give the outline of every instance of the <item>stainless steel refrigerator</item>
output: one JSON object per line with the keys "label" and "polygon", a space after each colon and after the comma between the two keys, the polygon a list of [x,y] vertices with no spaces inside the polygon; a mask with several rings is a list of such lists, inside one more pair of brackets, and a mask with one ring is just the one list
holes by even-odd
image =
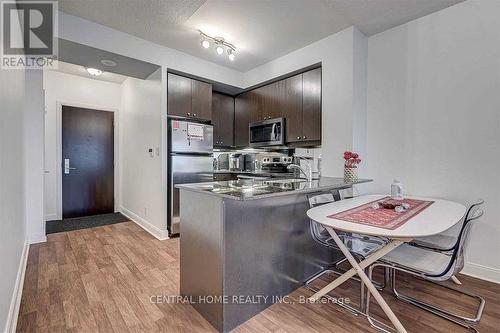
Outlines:
{"label": "stainless steel refrigerator", "polygon": [[168,210],[169,214],[168,229],[171,236],[179,233],[180,224],[179,209],[179,190],[174,186],[178,184],[196,183],[213,181],[213,126],[209,125],[179,120],[169,120],[168,129],[169,154],[168,158],[169,182],[169,191],[168,195],[169,205]]}

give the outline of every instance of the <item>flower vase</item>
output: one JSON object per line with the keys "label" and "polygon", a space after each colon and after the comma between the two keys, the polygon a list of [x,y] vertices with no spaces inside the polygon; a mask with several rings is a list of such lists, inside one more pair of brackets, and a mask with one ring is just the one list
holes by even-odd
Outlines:
{"label": "flower vase", "polygon": [[357,181],[358,180],[357,169],[358,168],[348,167],[344,167],[344,181],[347,183],[353,183]]}

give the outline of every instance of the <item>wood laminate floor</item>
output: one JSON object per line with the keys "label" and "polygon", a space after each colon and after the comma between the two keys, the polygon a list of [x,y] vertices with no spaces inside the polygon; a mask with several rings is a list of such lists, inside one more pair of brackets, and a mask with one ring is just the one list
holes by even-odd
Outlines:
{"label": "wood laminate floor", "polygon": [[[49,235],[47,243],[37,244],[30,247],[17,330],[23,332],[214,332],[214,328],[188,304],[151,303],[151,295],[177,295],[179,288],[179,239],[159,241],[131,222]],[[300,288],[291,294],[289,300],[296,304],[275,304],[234,330],[238,332],[375,332],[363,318],[357,318],[334,304],[301,304],[300,300],[312,294],[308,289]],[[388,294],[383,295],[409,332],[466,332],[466,330],[414,307],[396,301]],[[481,294],[487,302],[483,318],[478,328],[480,332],[499,332],[500,322],[500,286],[461,275],[464,288]],[[400,278],[402,289],[428,299],[433,302],[464,311],[472,309],[470,300],[421,281]],[[349,297],[356,304],[359,286],[354,282],[349,282],[336,292],[336,296]],[[380,314],[381,310],[372,304],[375,312]],[[318,287],[328,281],[318,281]]]}

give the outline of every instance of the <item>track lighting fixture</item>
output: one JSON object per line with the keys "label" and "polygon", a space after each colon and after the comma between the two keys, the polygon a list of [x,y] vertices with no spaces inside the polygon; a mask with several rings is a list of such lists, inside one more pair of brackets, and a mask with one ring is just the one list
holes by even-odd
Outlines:
{"label": "track lighting fixture", "polygon": [[215,45],[215,50],[218,55],[223,55],[226,50],[228,57],[229,61],[234,61],[235,57],[236,47],[232,44],[226,41],[221,37],[213,37],[206,34],[199,30],[199,32],[202,38],[201,45],[202,47],[207,49],[210,48],[211,44]]}

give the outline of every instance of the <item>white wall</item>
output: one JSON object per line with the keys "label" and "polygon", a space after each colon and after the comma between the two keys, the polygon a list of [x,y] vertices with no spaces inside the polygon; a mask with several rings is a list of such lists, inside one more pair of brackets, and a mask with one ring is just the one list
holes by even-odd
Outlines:
{"label": "white wall", "polygon": [[250,86],[261,82],[319,62],[322,64],[322,173],[326,176],[343,176],[343,166],[342,155],[345,150],[353,149],[354,141],[357,147],[363,147],[362,137],[355,140],[354,135],[359,134],[355,129],[355,121],[362,121],[366,110],[357,101],[366,94],[366,87],[359,83],[366,80],[365,73],[362,69],[362,61],[366,60],[364,55],[355,53],[366,52],[366,39],[354,26],[342,31],[260,66],[245,73],[245,86]]}
{"label": "white wall", "polygon": [[[120,137],[121,189],[121,204],[120,211],[134,220],[158,238],[163,239],[167,237],[167,221],[165,207],[165,201],[162,184],[162,158],[163,154],[162,135],[162,91],[161,68],[146,80],[131,78],[126,79],[122,85],[122,109],[120,115],[120,123],[121,133]],[[153,149],[154,156],[150,156],[149,149]]]}
{"label": "white wall", "polygon": [[[60,141],[60,128],[58,130],[58,123],[60,127],[60,121],[57,117],[58,111],[58,103],[62,104],[78,106],[102,110],[119,110],[121,101],[121,85],[114,83],[106,82],[69,74],[46,70],[43,75],[43,81],[45,93],[45,184],[44,189],[45,219],[48,220],[60,219],[60,206],[58,209],[58,204],[59,190],[57,172],[60,171],[58,159],[58,135]],[[117,140],[115,140],[115,149],[118,145]],[[119,128],[114,130],[119,132]],[[118,169],[115,174],[118,175]]]}
{"label": "white wall", "polygon": [[25,81],[25,140],[24,144],[25,154],[25,194],[26,224],[28,239],[31,244],[46,241],[44,213],[44,149],[39,149],[39,145],[44,143],[44,118],[45,114],[44,105],[43,74],[42,70],[27,70]]}
{"label": "white wall", "polygon": [[24,169],[24,110],[25,74],[24,70],[0,70],[0,266],[2,270],[0,277],[0,331],[9,332],[15,319],[16,288],[19,288],[20,272],[23,265],[23,251],[27,251],[27,244],[25,222]]}
{"label": "white wall", "polygon": [[500,282],[500,157],[500,21],[498,17],[500,2],[495,0],[467,1],[369,38],[368,45],[368,174],[376,181],[368,187],[375,192],[387,192],[393,177],[402,178],[407,193],[451,199],[464,203],[480,197],[486,199],[485,216],[475,227],[467,255],[466,272],[475,275]]}

